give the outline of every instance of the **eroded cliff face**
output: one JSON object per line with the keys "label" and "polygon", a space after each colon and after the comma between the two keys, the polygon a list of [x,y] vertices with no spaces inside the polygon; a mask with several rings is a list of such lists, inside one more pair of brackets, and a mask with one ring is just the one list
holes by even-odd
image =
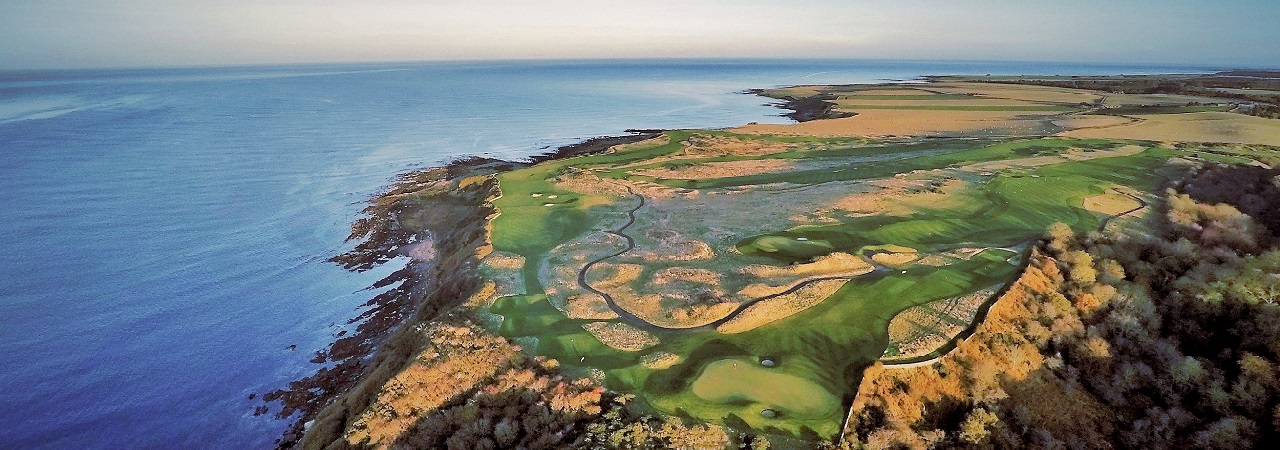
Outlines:
{"label": "eroded cliff face", "polygon": [[373,288],[391,288],[373,297],[348,324],[358,324],[352,333],[342,332],[328,349],[317,353],[313,362],[325,365],[314,374],[264,396],[268,402],[280,401],[282,408],[276,415],[281,418],[297,417],[292,427],[279,441],[280,448],[293,447],[308,428],[317,436],[341,432],[346,417],[360,411],[373,399],[369,389],[375,389],[405,365],[410,356],[423,347],[418,335],[408,332],[407,324],[430,320],[473,295],[482,286],[477,271],[479,261],[489,250],[485,227],[494,210],[489,201],[498,194],[497,181],[490,175],[519,165],[515,163],[472,158],[443,167],[411,172],[400,177],[387,192],[374,198],[364,211],[367,216],[354,223],[349,239],[362,241],[352,250],[331,259],[351,271],[365,271],[403,255],[409,259],[405,266],[374,284]]}

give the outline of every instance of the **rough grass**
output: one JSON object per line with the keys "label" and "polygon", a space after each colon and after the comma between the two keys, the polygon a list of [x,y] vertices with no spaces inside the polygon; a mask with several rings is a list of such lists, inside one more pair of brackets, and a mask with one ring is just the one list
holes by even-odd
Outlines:
{"label": "rough grass", "polygon": [[[858,255],[897,255],[894,269],[847,281],[819,282],[793,296],[762,302],[717,329],[678,333],[650,332],[657,342],[641,338],[639,346],[583,329],[589,321],[569,318],[539,294],[498,299],[490,310],[504,317],[499,330],[509,337],[537,340],[532,350],[569,366],[602,371],[609,388],[639,395],[638,408],[809,439],[836,434],[843,418],[840,411],[790,403],[798,400],[772,397],[757,386],[801,387],[808,398],[850,399],[859,370],[889,349],[889,320],[905,309],[970,296],[1016,277],[1015,252],[987,247],[1009,247],[1039,237],[1052,222],[1066,222],[1079,231],[1094,229],[1104,216],[1084,209],[1084,200],[1117,185],[1151,192],[1162,182],[1156,169],[1178,151],[1130,142],[1057,138],[1000,140],[906,140],[879,142],[743,135],[726,132],[699,132],[733,139],[702,139],[703,143],[757,139],[787,142],[786,151],[749,155],[719,152],[710,144],[688,163],[785,159],[796,164],[779,172],[694,180],[647,177],[636,173],[656,158],[670,158],[686,150],[689,133],[672,133],[668,143],[554,162],[561,168],[544,168],[502,177],[504,195],[515,194],[499,208],[509,221],[495,224],[495,236],[506,233],[499,249],[514,248],[529,261],[540,260],[554,247],[573,240],[589,228],[617,222],[636,200],[615,196],[607,203],[584,207],[590,189],[557,190],[551,182],[567,168],[589,171],[601,181],[630,186],[647,199],[627,233],[636,239],[637,249],[603,265],[589,280],[613,286],[610,291],[624,308],[647,308],[642,315],[661,325],[696,325],[727,314],[736,304],[715,298],[703,303],[690,293],[701,285],[728,295],[752,285],[777,288],[806,277],[856,269],[859,274],[869,269]],[[898,186],[921,195],[903,195],[901,214],[856,214],[829,209],[820,222],[802,217],[847,195],[858,184],[910,173]],[[678,261],[645,257],[663,244],[698,241],[709,248],[711,257]],[[752,361],[767,356],[785,363],[763,372],[725,372],[722,361]],[[590,317],[582,311],[602,314],[601,304],[577,299],[571,316]],[[606,269],[619,263],[644,266],[642,273],[623,276]],[[1006,169],[982,172],[977,164],[1011,161]],[[721,372],[754,381],[734,388]],[[766,406],[784,412],[772,420],[758,414]],[[572,203],[541,206],[553,194]],[[564,223],[558,214],[586,223]],[[1021,164],[1039,157],[1045,164]],[[536,237],[545,229],[551,237]]]}
{"label": "rough grass", "polygon": [[862,109],[918,110],[961,111],[1038,111],[1063,112],[1076,110],[1076,108],[1056,105],[918,105],[896,104],[856,104],[840,103],[840,109],[855,111]]}
{"label": "rough grass", "polygon": [[1164,114],[1135,116],[1140,122],[1103,128],[1090,128],[1068,131],[1064,135],[1076,137],[1118,139],[1135,139],[1164,142],[1192,142],[1253,144],[1275,146],[1280,145],[1280,119],[1271,119],[1224,112],[1196,112],[1183,114]]}
{"label": "rough grass", "polygon": [[810,283],[793,292],[763,300],[751,305],[739,315],[717,327],[716,332],[728,334],[741,333],[764,325],[772,322],[784,319],[816,305],[826,299],[839,289],[846,282],[842,280],[823,280]]}

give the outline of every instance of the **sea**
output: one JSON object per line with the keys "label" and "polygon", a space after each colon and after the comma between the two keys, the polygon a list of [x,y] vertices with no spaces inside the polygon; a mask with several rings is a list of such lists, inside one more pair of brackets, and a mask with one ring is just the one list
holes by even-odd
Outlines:
{"label": "sea", "polygon": [[0,71],[0,447],[65,449],[174,448],[192,449],[271,448],[288,421],[253,413],[264,394],[318,369],[311,361],[377,291],[367,287],[405,262],[398,260],[362,274],[344,270],[326,260],[355,245],[345,239],[365,204],[401,173],[471,155],[519,160],[594,136],[619,134],[628,129],[717,128],[749,123],[789,123],[769,99],[742,93],[746,89],[798,84],[894,82],[941,74],[1128,74],[1207,71],[1215,68],[1056,63],[850,60],[603,60],[399,63],[75,70]]}

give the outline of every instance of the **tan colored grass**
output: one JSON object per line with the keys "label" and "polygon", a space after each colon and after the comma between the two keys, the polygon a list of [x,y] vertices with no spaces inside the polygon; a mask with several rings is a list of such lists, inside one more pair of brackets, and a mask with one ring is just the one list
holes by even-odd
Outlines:
{"label": "tan colored grass", "polygon": [[702,326],[723,318],[738,308],[738,303],[730,302],[724,302],[711,305],[695,305],[684,307],[672,308],[669,316],[661,317],[651,322],[661,326],[685,328]]}
{"label": "tan colored grass", "polygon": [[936,350],[963,331],[966,327],[941,319],[938,315],[944,315],[965,324],[972,321],[982,303],[995,293],[996,289],[983,289],[958,298],[939,300],[910,308],[899,313],[890,322],[888,328],[890,342],[897,344],[899,352],[894,358],[906,358],[924,355]]}
{"label": "tan colored grass", "polygon": [[940,92],[954,94],[973,94],[991,98],[1007,99],[1041,103],[1058,104],[1066,104],[1091,103],[1100,98],[1102,93],[1090,90],[1013,84],[960,82],[947,82],[930,85],[930,89]]}
{"label": "tan colored grass", "polygon": [[668,144],[670,141],[670,137],[665,134],[653,138],[637,142],[626,144],[621,144],[610,147],[609,152],[623,152],[643,149],[656,147]]}
{"label": "tan colored grass", "polygon": [[643,356],[640,363],[647,368],[658,370],[665,369],[672,367],[679,363],[682,359],[681,355],[665,352],[656,352]]}
{"label": "tan colored grass", "polygon": [[627,287],[617,289],[608,291],[608,292],[620,308],[633,314],[650,323],[657,323],[664,315],[669,313],[662,303],[662,296],[657,294],[639,294]]}
{"label": "tan colored grass", "polygon": [[919,258],[918,254],[914,253],[888,253],[880,252],[872,255],[872,260],[881,264],[892,267],[901,266],[909,263]]}
{"label": "tan colored grass", "polygon": [[856,275],[868,272],[874,268],[861,258],[852,254],[841,252],[835,252],[821,257],[810,263],[798,264],[786,266],[752,265],[741,268],[743,272],[759,277],[766,278],[805,276],[819,276]]}
{"label": "tan colored grass", "polygon": [[[1043,103],[1017,100],[976,97],[969,99],[935,100],[904,100],[888,99],[858,98],[856,95],[842,98],[836,102],[841,108],[857,111],[856,106],[861,105],[887,107],[895,106],[908,107],[931,107],[970,106],[997,107],[1004,106],[1012,106],[1021,107],[1046,105]],[[920,95],[926,93],[919,92],[905,95]]]}
{"label": "tan colored grass", "polygon": [[[700,158],[726,156],[761,156],[784,152],[792,149],[793,145],[784,143],[764,141],[753,139],[745,139],[728,136],[716,136],[696,134],[689,137],[686,141],[686,147],[677,155],[687,158],[691,157]],[[650,163],[658,160],[651,160]]]}
{"label": "tan colored grass", "polygon": [[1104,128],[1089,128],[1069,131],[1060,134],[1064,136],[1083,138],[1126,139],[1146,140],[1161,142],[1201,142],[1251,144],[1280,146],[1280,119],[1271,119],[1224,112],[1198,112],[1198,113],[1143,115],[1136,116],[1141,122]]}
{"label": "tan colored grass", "polygon": [[842,91],[840,95],[854,96],[861,95],[929,95],[934,93],[919,89],[906,87],[908,88],[886,88],[864,89],[846,92]]}
{"label": "tan colored grass", "polygon": [[711,285],[719,285],[723,279],[720,274],[706,269],[682,267],[671,267],[660,270],[653,275],[652,284],[657,285],[663,285],[672,283],[678,281],[683,281]]}
{"label": "tan colored grass", "polygon": [[909,179],[905,177],[896,177],[867,183],[873,190],[849,194],[838,198],[830,202],[828,211],[844,211],[857,214],[909,215],[916,212],[921,208],[947,208],[961,206],[966,200],[953,195],[967,187],[968,183],[959,179],[951,179],[946,181],[935,191],[920,190],[931,180]]}
{"label": "tan colored grass", "polygon": [[[621,238],[605,233],[589,233],[577,237],[570,241],[555,247],[539,266],[538,276],[549,302],[562,312],[567,310],[567,299],[572,296],[586,293],[577,282],[578,272],[588,260],[614,252],[622,246]],[[605,272],[593,270],[588,274],[610,278],[621,276],[626,277],[626,273],[618,274],[618,269],[606,267],[613,270]],[[518,276],[517,272],[510,272]]]}
{"label": "tan colored grass", "polygon": [[637,256],[648,262],[675,261],[694,261],[711,259],[715,257],[715,252],[707,242],[696,240],[685,241],[660,243],[655,249],[648,249],[636,252]]}
{"label": "tan colored grass", "polygon": [[578,170],[557,177],[556,188],[590,197],[607,197],[602,199],[586,199],[585,201],[594,201],[590,204],[584,204],[583,207],[593,206],[603,201],[607,203],[613,197],[621,197],[628,194],[625,188],[615,183],[603,181],[600,177],[589,171]]}
{"label": "tan colored grass", "polygon": [[1104,115],[1091,115],[1084,114],[1080,115],[1073,115],[1051,121],[1053,124],[1063,128],[1071,129],[1094,128],[1107,127],[1121,125],[1135,122],[1135,119],[1120,116]]}
{"label": "tan colored grass", "polygon": [[727,161],[700,163],[688,167],[674,168],[657,167],[630,171],[634,174],[665,179],[708,179],[743,176],[785,171],[795,168],[795,163],[789,160],[781,159],[762,159],[758,160]]}
{"label": "tan colored grass", "polygon": [[783,97],[788,96],[798,98],[803,98],[817,95],[822,90],[828,89],[832,86],[818,85],[805,85],[803,86],[794,86],[790,87],[766,90],[765,94],[774,97]]}
{"label": "tan colored grass", "polygon": [[488,307],[499,297],[498,285],[493,281],[484,281],[481,288],[463,302],[463,305],[469,308]]}
{"label": "tan colored grass", "polygon": [[638,279],[644,270],[644,266],[637,264],[616,264],[605,262],[601,262],[591,267],[587,274],[587,280],[592,287],[602,290],[612,289],[624,285],[628,284]]}
{"label": "tan colored grass", "polygon": [[887,244],[880,247],[885,251],[899,253],[918,253],[917,249],[909,247],[893,244]]}
{"label": "tan colored grass", "polygon": [[1126,195],[1111,192],[1085,198],[1082,206],[1089,211],[1110,215],[1117,215],[1132,210],[1141,206],[1139,202]]}
{"label": "tan colored grass", "polygon": [[484,259],[484,264],[494,269],[505,270],[518,270],[524,267],[525,261],[525,257],[517,254],[505,252],[494,252]]}
{"label": "tan colored grass", "polygon": [[1109,94],[1105,104],[1111,106],[1130,106],[1185,105],[1192,102],[1207,103],[1219,103],[1224,102],[1224,99],[1218,98],[1191,96],[1168,94],[1117,94],[1113,93]]}
{"label": "tan colored grass", "polygon": [[650,333],[627,324],[619,323],[592,322],[583,325],[582,327],[607,346],[618,350],[630,352],[640,351],[654,346],[660,343],[659,339]]}
{"label": "tan colored grass", "polygon": [[758,302],[750,306],[740,314],[716,328],[718,332],[726,334],[741,333],[796,314],[818,304],[836,292],[847,281],[841,280],[824,280],[811,283],[791,293]]}
{"label": "tan colored grass", "polygon": [[569,296],[566,301],[564,312],[566,316],[572,319],[601,320],[605,320],[614,319],[619,317],[613,310],[609,308],[602,297],[593,293],[584,293]]}
{"label": "tan colored grass", "polygon": [[737,295],[743,298],[758,298],[776,294],[785,291],[790,288],[790,285],[778,285],[776,286],[763,283],[753,283],[741,289],[737,292]]}
{"label": "tan colored grass", "polygon": [[1058,164],[1069,161],[1082,161],[1092,159],[1135,155],[1144,151],[1143,147],[1136,145],[1126,145],[1117,148],[1105,150],[1088,150],[1073,148],[1059,154],[993,161],[972,164],[960,167],[957,170],[973,172],[993,172],[1022,167],[1038,167]]}
{"label": "tan colored grass", "polygon": [[943,255],[960,259],[967,260],[984,250],[983,248],[973,247],[963,247],[961,248],[957,248],[944,252]]}
{"label": "tan colored grass", "polygon": [[952,258],[946,256],[935,254],[928,255],[916,261],[916,264],[925,265],[935,267],[941,267],[950,264],[954,261]]}
{"label": "tan colored grass", "polygon": [[877,109],[859,111],[852,117],[780,125],[768,124],[747,125],[733,129],[733,131],[746,134],[764,134],[823,137],[872,137],[938,135],[959,135],[988,130],[1000,130],[1007,133],[1030,132],[1039,128],[1039,122],[1048,116],[1024,111],[982,111]]}

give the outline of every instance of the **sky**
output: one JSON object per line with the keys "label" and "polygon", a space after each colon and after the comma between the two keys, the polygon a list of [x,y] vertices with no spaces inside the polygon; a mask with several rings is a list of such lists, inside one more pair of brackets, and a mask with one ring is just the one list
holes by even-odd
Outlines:
{"label": "sky", "polygon": [[325,62],[520,59],[645,58],[818,58],[1049,61],[1180,64],[1280,68],[1280,4],[1274,0],[740,0],[448,0],[0,0],[0,69],[222,65]]}

